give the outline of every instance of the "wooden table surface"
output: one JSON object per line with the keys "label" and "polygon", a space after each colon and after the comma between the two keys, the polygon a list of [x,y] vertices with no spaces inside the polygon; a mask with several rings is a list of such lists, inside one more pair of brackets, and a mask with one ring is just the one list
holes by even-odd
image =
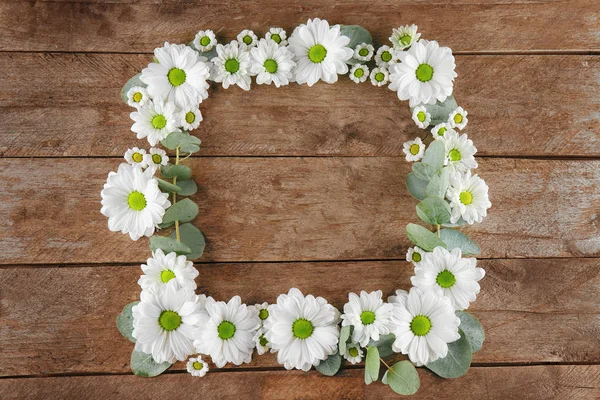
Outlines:
{"label": "wooden table surface", "polygon": [[[0,7],[0,399],[130,399],[134,398],[263,399],[379,399],[400,397],[381,384],[364,385],[362,367],[348,368],[332,379],[314,372],[285,371],[272,355],[256,357],[251,364],[211,371],[204,379],[190,378],[181,362],[160,378],[145,379],[132,376],[128,365],[132,344],[119,334],[113,321],[124,305],[137,299],[139,266],[149,255],[147,240],[132,242],[128,237],[108,231],[106,218],[100,214],[100,191],[109,171],[116,169],[127,146],[148,146],[130,132],[129,108],[119,98],[120,87],[151,60],[151,51],[163,42],[188,43],[200,28],[211,28],[229,40],[246,27],[262,35],[270,25],[289,29],[315,15],[335,23],[364,25],[382,45],[394,26],[417,23],[424,37],[454,48],[457,66],[456,99],[470,112],[468,132],[478,149],[480,175],[488,182],[493,206],[486,221],[467,230],[482,247],[480,264],[487,272],[478,301],[471,308],[486,329],[486,341],[465,378],[445,381],[420,368],[421,388],[415,399],[599,399],[600,387],[600,5],[597,0],[463,0],[279,1],[60,0],[38,1],[1,0]],[[408,243],[403,226],[418,219],[403,181],[410,167],[402,155],[402,143],[418,135],[406,104],[400,103],[392,91],[342,79],[335,85],[275,88],[254,85],[250,92],[213,86],[210,97],[202,106],[204,121],[195,133],[204,142],[200,154],[189,162],[201,190],[193,197],[201,209],[197,221],[207,237],[208,246],[199,266],[199,291],[223,300],[238,293],[248,304],[270,301],[293,286],[324,297],[341,309],[349,291],[408,288],[412,268],[403,260]]]}

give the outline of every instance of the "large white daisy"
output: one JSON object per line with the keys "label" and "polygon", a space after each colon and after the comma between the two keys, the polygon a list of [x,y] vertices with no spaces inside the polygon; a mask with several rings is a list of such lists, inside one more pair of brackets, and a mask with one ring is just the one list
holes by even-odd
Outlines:
{"label": "large white daisy", "polygon": [[449,47],[440,47],[436,41],[420,41],[415,43],[406,51],[399,52],[398,56],[401,62],[393,64],[390,68],[390,83],[389,88],[396,91],[400,100],[410,100],[409,107],[414,107],[422,103],[427,104],[434,104],[438,101],[442,102],[453,93],[453,80],[457,75],[455,71],[455,60]]}
{"label": "large white daisy", "polygon": [[473,155],[478,151],[473,144],[472,140],[468,139],[467,134],[458,135],[457,131],[449,130],[444,135],[444,140],[446,155],[446,164],[450,169],[451,172],[465,173],[470,169],[479,167]]}
{"label": "large white daisy", "polygon": [[117,172],[110,172],[101,194],[102,200],[101,213],[108,217],[108,226],[111,231],[120,231],[124,234],[128,233],[133,240],[137,240],[142,236],[151,236],[157,226],[161,223],[165,211],[171,204],[166,193],[162,193],[158,187],[158,181],[152,177],[152,173],[147,170],[143,172],[140,168],[124,163],[118,167]]}
{"label": "large white daisy", "polygon": [[448,298],[455,310],[463,310],[468,308],[470,302],[475,301],[480,289],[478,282],[485,276],[485,270],[476,266],[476,258],[462,258],[461,250],[457,248],[450,251],[442,247],[436,247],[432,252],[426,253],[422,262],[415,267],[415,274],[411,279],[412,284],[424,292],[431,292],[435,295]]}
{"label": "large white daisy", "polygon": [[166,42],[164,47],[155,49],[154,56],[158,62],[150,63],[147,68],[143,68],[140,80],[148,85],[146,89],[153,99],[163,98],[179,107],[185,107],[191,104],[197,104],[207,97],[209,85],[207,81],[209,74],[209,68],[204,57],[199,56],[197,52],[185,45],[170,45]]}
{"label": "large white daisy", "polygon": [[160,98],[154,101],[150,101],[143,107],[134,112],[130,113],[130,117],[134,122],[131,129],[136,135],[139,140],[146,137],[151,146],[154,146],[172,132],[180,132],[179,128],[177,128],[178,122],[175,114],[176,108],[174,103],[165,103]]}
{"label": "large white daisy", "polygon": [[392,43],[394,48],[398,50],[403,50],[408,48],[418,41],[421,35],[421,34],[417,32],[417,26],[415,24],[402,26],[393,29],[392,35],[389,39]]}
{"label": "large white daisy", "polygon": [[251,79],[250,76],[250,69],[251,65],[250,54],[246,49],[241,47],[237,41],[232,41],[231,43],[224,45],[219,44],[216,46],[217,56],[212,59],[213,67],[210,75],[215,82],[222,82],[222,86],[226,89],[231,85],[237,85],[244,90],[250,90]]}
{"label": "large white daisy", "polygon": [[261,39],[256,47],[251,49],[252,61],[251,69],[252,73],[256,75],[256,84],[269,84],[273,83],[277,87],[288,85],[292,75],[292,70],[296,64],[293,60],[294,56],[286,47],[280,46],[273,40]]}
{"label": "large white daisy", "polygon": [[138,282],[142,289],[146,290],[156,286],[161,286],[166,284],[175,282],[180,287],[195,290],[197,286],[195,280],[199,273],[191,261],[188,261],[185,255],[178,256],[174,251],[165,255],[162,249],[158,249],[153,252],[153,256],[147,260],[147,264],[142,264],[141,267],[144,273],[139,279]]}
{"label": "large white daisy", "polygon": [[338,310],[321,297],[315,297],[311,295],[304,296],[297,288],[291,288],[288,293],[279,296],[276,303],[269,307],[270,317],[265,321],[266,337],[274,350],[278,352],[277,357],[279,363],[284,365],[286,369],[300,369],[307,372],[312,366],[316,366],[330,355],[336,353],[339,336],[339,328],[340,314]]}
{"label": "large white daisy", "polygon": [[340,33],[340,25],[330,27],[327,21],[316,18],[308,20],[307,24],[302,24],[296,28],[289,39],[289,48],[295,55],[297,65],[295,71],[297,83],[311,86],[320,80],[330,83],[335,83],[338,79],[338,74],[344,74],[348,72],[348,67],[346,63],[353,55],[353,50],[347,47],[351,39]]}
{"label": "large white daisy", "polygon": [[450,200],[451,211],[451,223],[456,223],[461,217],[469,224],[482,221],[487,215],[487,211],[491,206],[488,194],[488,187],[484,180],[477,175],[472,175],[470,170],[463,174],[451,174],[450,179],[450,185],[445,196]]}
{"label": "large white daisy", "polygon": [[342,320],[342,326],[353,326],[352,340],[364,348],[368,344],[370,340],[379,340],[380,335],[385,335],[390,332],[389,328],[392,309],[392,305],[382,301],[382,290],[369,293],[361,291],[359,296],[354,293],[349,293],[349,302],[344,305],[344,314],[341,316]]}

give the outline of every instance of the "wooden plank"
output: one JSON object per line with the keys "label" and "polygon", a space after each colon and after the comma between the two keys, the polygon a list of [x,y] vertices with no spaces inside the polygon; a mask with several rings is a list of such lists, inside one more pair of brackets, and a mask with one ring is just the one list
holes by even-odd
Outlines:
{"label": "wooden plank", "polygon": [[[204,141],[201,155],[303,156],[322,155],[367,156],[402,156],[402,142],[424,134],[412,122],[407,104],[399,102],[394,92],[367,84],[357,85],[345,78],[335,85],[320,84],[310,88],[294,85],[281,89],[255,85],[250,94],[237,89],[224,90],[214,83],[210,98],[202,104],[204,123],[193,133]],[[470,114],[468,132],[478,148],[480,155],[507,156],[600,156],[600,119],[597,111],[600,107],[600,58],[593,56],[516,56],[458,56],[457,61],[458,78],[455,95]],[[138,141],[130,131],[129,107],[121,103],[118,94],[123,84],[145,66],[149,59],[148,55],[96,54],[55,54],[0,53],[0,70],[4,71],[0,90],[0,137],[0,156],[121,156],[128,145],[148,146],[146,141]],[[28,84],[23,87],[23,77],[27,77]]]}
{"label": "wooden plank", "polygon": [[[3,294],[0,309],[0,376],[88,373],[129,372],[129,355],[134,345],[119,334],[114,322],[124,305],[138,298],[140,289],[136,282],[140,273],[138,266],[83,266],[74,268],[58,267],[31,268],[7,267],[0,269],[0,285]],[[600,274],[597,259],[576,259],[570,260],[524,260],[480,260],[478,264],[488,272],[482,283],[482,292],[470,311],[479,318],[486,330],[486,341],[482,350],[475,355],[474,363],[571,362],[597,362],[600,358]],[[290,287],[298,287],[306,293],[323,296],[341,310],[350,291],[381,289],[387,297],[398,288],[409,289],[412,267],[405,261],[382,262],[304,263],[199,264],[198,291],[223,301],[239,294],[247,304],[274,302],[278,294],[287,292]],[[270,354],[255,358],[251,364],[244,364],[244,368],[278,367],[275,356]],[[176,370],[185,370],[182,362],[172,367]]]}
{"label": "wooden plank", "polygon": [[[403,183],[411,165],[400,158],[354,158],[196,158],[187,161],[200,187],[199,193],[193,197],[201,209],[196,222],[203,230],[208,242],[203,261],[271,261],[392,259],[403,258],[409,244],[404,231],[405,224],[418,221],[414,209],[417,202],[408,193]],[[117,169],[120,159],[41,159],[34,162],[24,159],[2,159],[0,164],[0,215],[6,216],[0,223],[0,264],[15,264],[140,262],[146,259],[148,250],[146,238],[133,243],[128,236],[108,231],[106,218],[100,214],[100,191],[109,171]],[[551,161],[508,159],[480,159],[479,174],[490,184],[493,207],[487,219],[464,230],[483,248],[482,258],[599,256],[600,252],[600,235],[596,220],[600,191],[595,183],[600,180],[600,161]]]}
{"label": "wooden plank", "polygon": [[[295,371],[210,373],[202,379],[193,378],[186,374],[170,374],[150,379],[145,379],[132,376],[93,376],[17,379],[0,379],[0,390],[6,400],[27,398],[32,400],[54,398],[67,400],[84,398],[105,400],[131,398],[161,399],[178,397],[187,399],[192,393],[208,400],[237,398],[271,400],[308,399],[356,399],[379,400],[400,398],[388,387],[378,382],[369,386],[365,386],[362,369],[343,370],[336,377],[326,377],[313,371],[306,373]],[[544,366],[472,368],[465,376],[458,379],[441,379],[420,368],[421,387],[418,393],[410,398],[437,400],[443,392],[443,399],[499,399],[504,400],[549,399],[594,400],[600,397],[600,365],[551,366]]]}
{"label": "wooden plank", "polygon": [[361,24],[371,31],[379,42],[386,43],[392,28],[404,24],[417,23],[428,39],[435,39],[459,51],[473,52],[498,51],[531,51],[600,50],[600,37],[599,12],[596,0],[501,2],[491,4],[484,0],[463,2],[438,1],[434,8],[427,2],[416,4],[411,1],[330,1],[308,0],[301,3],[294,1],[282,1],[275,8],[270,1],[260,0],[251,3],[237,2],[185,2],[172,1],[167,4],[152,0],[141,4],[37,2],[3,2],[0,6],[0,50],[19,51],[148,52],[164,41],[188,43],[201,27],[213,28],[223,39],[232,40],[242,29],[251,28],[262,34],[270,26],[282,26],[290,30],[310,17],[318,16],[334,23]]}

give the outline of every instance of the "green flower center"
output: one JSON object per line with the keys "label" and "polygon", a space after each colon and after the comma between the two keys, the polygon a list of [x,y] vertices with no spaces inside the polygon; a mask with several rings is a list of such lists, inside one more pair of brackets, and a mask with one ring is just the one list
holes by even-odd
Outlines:
{"label": "green flower center", "polygon": [[431,327],[431,322],[428,317],[421,315],[417,315],[419,316],[414,317],[410,325],[411,330],[415,336],[424,336],[430,331]]}
{"label": "green flower center", "polygon": [[171,270],[163,270],[161,273],[160,278],[163,283],[167,283],[168,282],[172,279],[175,278],[175,275],[173,271]]}
{"label": "green flower center", "polygon": [[249,45],[253,42],[253,38],[251,36],[247,35],[243,37],[243,40],[244,44]]}
{"label": "green flower center", "polygon": [[465,205],[469,205],[471,204],[473,199],[472,194],[468,191],[463,191],[459,196],[461,203],[463,203]]}
{"label": "green flower center", "polygon": [[370,311],[363,311],[360,316],[361,321],[363,324],[364,325],[369,325],[373,323],[375,321],[376,317],[374,312]]}
{"label": "green flower center", "polygon": [[385,51],[381,53],[381,58],[384,62],[388,62],[392,60],[392,55],[389,51]]}
{"label": "green flower center", "polygon": [[271,34],[271,38],[275,43],[279,44],[281,42],[281,38],[280,35],[275,33],[276,34]]}
{"label": "green flower center", "polygon": [[228,59],[225,63],[225,67],[226,71],[232,74],[237,72],[239,69],[239,63],[237,59],[231,58],[233,59]]}
{"label": "green flower center", "polygon": [[460,161],[462,157],[460,151],[456,149],[453,149],[449,151],[448,155],[451,161],[457,162],[455,161]]}
{"label": "green flower center", "polygon": [[152,157],[152,161],[156,164],[160,164],[162,161],[162,156],[158,154],[153,154]]}
{"label": "green flower center", "polygon": [[173,68],[169,70],[168,75],[168,79],[169,81],[172,86],[178,86],[184,83],[186,79],[186,76],[185,72],[181,69],[177,68]]}
{"label": "green flower center", "polygon": [[369,54],[369,50],[366,48],[361,48],[358,53],[360,56],[365,57]]}
{"label": "green flower center", "polygon": [[136,102],[136,103],[141,101],[143,96],[141,92],[136,92],[132,97],[134,102]]}
{"label": "green flower center", "polygon": [[463,120],[463,116],[460,114],[456,114],[453,118],[454,122],[458,124],[460,124]]}
{"label": "green flower center", "polygon": [[378,82],[382,82],[384,80],[385,76],[386,75],[382,72],[379,72],[375,74],[375,80]]}
{"label": "green flower center", "polygon": [[203,363],[197,361],[192,364],[192,365],[195,370],[201,370],[203,367]]}
{"label": "green flower center", "polygon": [[447,128],[446,127],[442,127],[437,131],[437,135],[440,136],[444,136],[444,135],[447,130]]}
{"label": "green flower center", "polygon": [[128,204],[130,208],[136,211],[140,211],[144,209],[146,206],[146,200],[144,194],[141,193],[137,191],[134,191],[129,194],[128,199]]}
{"label": "green flower center", "polygon": [[218,334],[219,337],[223,340],[227,340],[233,337],[236,331],[236,329],[235,325],[228,321],[222,321],[217,328]]}
{"label": "green flower center", "polygon": [[293,335],[297,338],[301,339],[305,339],[311,336],[313,332],[314,328],[313,324],[309,321],[302,318],[298,318],[292,325],[292,329]]}
{"label": "green flower center", "polygon": [[162,311],[159,317],[158,322],[160,327],[167,331],[172,331],[177,329],[181,324],[181,319],[180,315],[176,312],[167,310],[168,311]]}
{"label": "green flower center", "polygon": [[425,112],[421,111],[417,113],[417,118],[420,122],[424,122],[426,118],[426,116]]}
{"label": "green flower center", "polygon": [[259,344],[263,347],[264,347],[268,344],[268,340],[266,339],[264,335],[261,335],[259,339]]}
{"label": "green flower center", "polygon": [[409,35],[405,35],[401,37],[400,36],[399,42],[404,45],[408,45],[411,41],[411,36]]}
{"label": "green flower center", "polygon": [[264,321],[265,320],[268,318],[269,314],[268,310],[266,309],[261,309],[258,315],[260,319]]}
{"label": "green flower center", "polygon": [[190,124],[194,122],[196,118],[195,114],[191,111],[189,112],[187,112],[185,116],[185,119],[188,124]]}
{"label": "green flower center", "polygon": [[411,145],[409,150],[412,155],[417,155],[419,153],[420,149],[420,145],[416,144],[412,144],[414,145]]}
{"label": "green flower center", "polygon": [[446,270],[444,270],[438,274],[436,280],[437,284],[443,288],[447,288],[446,289],[451,287],[456,283],[456,279],[454,275],[450,271]]}
{"label": "green flower center", "polygon": [[364,75],[364,70],[361,68],[359,68],[354,71],[354,75],[355,77],[360,78]]}
{"label": "green flower center", "polygon": [[412,260],[415,262],[420,262],[422,259],[421,254],[417,252],[413,252],[412,256]]}
{"label": "green flower center", "polygon": [[267,59],[264,63],[263,65],[267,72],[272,73],[270,74],[276,73],[278,69],[278,65],[276,61],[272,59]]}
{"label": "green flower center", "polygon": [[324,46],[320,44],[316,44],[309,49],[308,56],[311,62],[316,63],[321,63],[325,58],[327,54],[327,50]]}
{"label": "green flower center", "polygon": [[138,163],[142,162],[143,158],[143,155],[141,153],[135,152],[137,153],[133,153],[132,158],[134,162]]}
{"label": "green flower center", "polygon": [[162,129],[166,126],[167,122],[166,118],[162,115],[157,115],[153,117],[151,121],[152,126],[156,129]]}
{"label": "green flower center", "polygon": [[200,40],[200,44],[203,46],[208,46],[211,42],[211,38],[207,36],[203,36]]}
{"label": "green flower center", "polygon": [[351,357],[357,357],[359,353],[357,348],[350,348],[348,352]]}
{"label": "green flower center", "polygon": [[426,64],[421,64],[417,67],[416,72],[416,76],[419,81],[424,82],[430,81],[433,77],[434,70],[433,69],[430,65]]}

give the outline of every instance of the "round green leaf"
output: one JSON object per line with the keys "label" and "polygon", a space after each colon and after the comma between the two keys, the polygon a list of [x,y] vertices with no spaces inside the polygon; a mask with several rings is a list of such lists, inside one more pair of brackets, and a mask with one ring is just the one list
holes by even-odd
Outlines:
{"label": "round green leaf", "polygon": [[198,207],[196,203],[191,200],[186,198],[177,202],[167,209],[163,217],[162,224],[177,221],[184,222],[188,222],[193,220],[198,214]]}
{"label": "round green leaf", "polygon": [[413,224],[408,224],[406,228],[407,235],[409,239],[416,245],[422,249],[426,251],[433,251],[434,248],[440,246],[446,248],[446,244],[432,232],[423,227],[419,225]]}
{"label": "round green leaf", "polygon": [[417,392],[420,386],[420,381],[417,370],[410,361],[405,360],[392,365],[391,370],[387,370],[381,382],[389,385],[392,390],[397,393],[403,395],[411,395]]}
{"label": "round green leaf", "polygon": [[425,151],[422,161],[423,163],[432,167],[436,171],[440,171],[443,167],[446,156],[445,149],[445,144],[440,140],[435,140],[429,145]]}
{"label": "round green leaf", "polygon": [[390,334],[380,336],[379,340],[375,341],[370,339],[369,346],[374,346],[378,348],[379,356],[382,357],[387,357],[395,353],[392,348],[392,345],[396,338],[394,334],[390,333]]}
{"label": "round green leaf", "polygon": [[133,87],[138,86],[142,87],[146,87],[147,85],[140,80],[141,73],[140,73],[129,79],[122,89],[120,94],[123,101],[126,103],[128,102],[127,92]]}
{"label": "round green leaf", "polygon": [[442,170],[433,176],[430,180],[425,190],[425,196],[437,197],[444,198],[449,185],[449,168],[442,168]]}
{"label": "round green leaf", "polygon": [[440,225],[450,221],[451,213],[450,207],[447,201],[439,197],[427,197],[419,203],[416,207],[417,214],[424,222],[435,225]]}
{"label": "round green leaf", "polygon": [[446,244],[449,250],[456,248],[460,248],[463,255],[475,255],[480,253],[480,247],[475,243],[468,238],[468,236],[461,232],[453,229],[442,229],[440,232],[440,237]]}
{"label": "round green leaf", "polygon": [[448,344],[448,353],[446,357],[437,360],[426,365],[427,368],[442,378],[457,378],[465,375],[469,368],[472,360],[472,352],[471,347],[465,335],[461,329],[459,329],[460,339],[452,343]]}
{"label": "round green leaf", "polygon": [[406,185],[409,192],[412,196],[419,200],[423,200],[425,197],[425,192],[428,185],[428,181],[419,179],[415,173],[412,172],[407,175],[406,181]]}
{"label": "round green leaf", "polygon": [[153,377],[159,375],[169,368],[172,364],[166,362],[158,364],[153,359],[151,355],[134,350],[131,355],[130,364],[131,368],[135,375],[142,377]]}
{"label": "round green leaf", "polygon": [[159,187],[163,192],[176,193],[180,193],[182,190],[180,186],[171,183],[159,178],[157,178]]}
{"label": "round green leaf", "polygon": [[339,354],[340,353],[336,353],[329,356],[326,360],[322,361],[314,368],[318,371],[324,375],[329,376],[334,376],[339,370],[341,366],[342,358]]}
{"label": "round green leaf", "polygon": [[175,252],[179,255],[186,254],[190,254],[191,250],[189,246],[179,242],[175,239],[170,237],[160,236],[152,236],[149,241],[150,249],[154,252],[155,250],[160,248],[166,254],[171,252]]}
{"label": "round green leaf", "polygon": [[365,361],[365,382],[367,385],[378,380],[379,376],[380,365],[379,354],[377,347],[373,346],[367,346],[367,353]]}
{"label": "round green leaf", "polygon": [[182,165],[174,165],[169,163],[165,166],[161,166],[161,173],[163,177],[171,179],[177,177],[178,180],[187,180],[191,178],[191,171],[189,167]]}
{"label": "round green leaf", "polygon": [[427,164],[420,162],[415,162],[412,166],[412,171],[417,178],[425,181],[429,181],[437,172],[435,168]]}
{"label": "round green leaf", "polygon": [[480,350],[482,347],[485,337],[484,329],[478,320],[472,315],[466,312],[462,311],[457,311],[456,314],[461,320],[460,329],[464,332],[465,336],[471,347],[472,352],[474,353]]}
{"label": "round green leaf", "polygon": [[450,114],[452,112],[458,107],[457,103],[453,96],[448,96],[444,102],[437,101],[434,105],[428,104],[424,105],[427,111],[431,116],[431,120],[430,125],[434,126],[443,122],[447,122]]}
{"label": "round green leaf", "polygon": [[[180,238],[182,243],[191,249],[190,253],[186,254],[186,257],[190,260],[194,260],[200,258],[202,255],[206,244],[205,239],[201,231],[196,227],[190,223],[186,223],[179,226]],[[172,239],[176,240],[176,231],[174,230],[170,236]]]}
{"label": "round green leaf", "polygon": [[119,331],[123,336],[127,338],[131,341],[135,343],[136,339],[132,336],[133,328],[133,321],[132,308],[140,302],[136,301],[126,305],[116,319],[116,324]]}
{"label": "round green leaf", "polygon": [[172,132],[164,139],[161,142],[162,145],[169,149],[174,150],[179,146],[180,150],[186,153],[193,153],[199,150],[199,148],[201,141],[196,136],[191,135],[187,132]]}
{"label": "round green leaf", "polygon": [[181,187],[181,191],[177,193],[182,196],[190,196],[196,193],[197,191],[197,184],[192,180],[183,180],[177,182],[177,186]]}
{"label": "round green leaf", "polygon": [[346,345],[350,336],[351,332],[351,326],[342,326],[340,332],[340,334],[338,348],[340,354],[345,354],[347,349]]}

